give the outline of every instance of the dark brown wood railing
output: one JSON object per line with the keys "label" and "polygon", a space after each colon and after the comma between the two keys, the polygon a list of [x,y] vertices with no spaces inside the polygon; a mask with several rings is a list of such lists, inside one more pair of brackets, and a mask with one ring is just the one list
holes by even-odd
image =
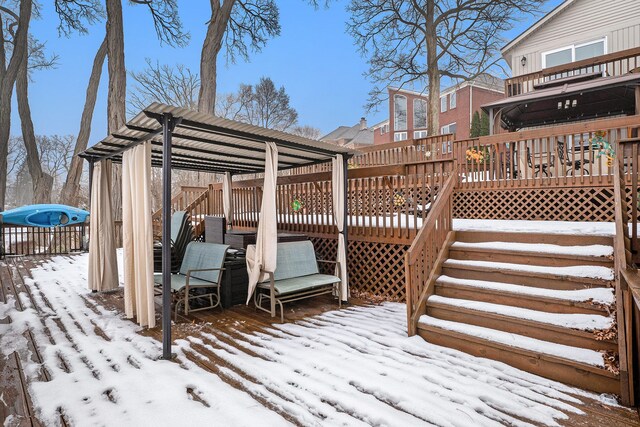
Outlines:
{"label": "dark brown wood railing", "polygon": [[411,336],[416,334],[418,318],[425,313],[426,300],[433,292],[435,280],[440,273],[440,268],[444,260],[453,235],[452,219],[453,207],[453,193],[458,178],[454,172],[447,180],[427,218],[405,255],[405,288],[407,307],[408,334]]}
{"label": "dark brown wood railing", "polygon": [[[504,133],[472,139],[453,141],[453,155],[456,160],[460,177],[459,189],[495,189],[557,187],[613,186],[613,164],[607,157],[607,153],[616,158],[618,150],[618,142],[631,135],[634,129],[640,128],[640,115],[635,115],[608,119],[595,120],[510,133]],[[606,144],[610,144],[613,151],[606,151]],[[626,180],[631,180],[631,174],[626,174]],[[626,152],[619,155],[627,156]]]}
{"label": "dark brown wood railing", "polygon": [[89,223],[64,226],[51,228],[32,227],[3,224],[0,229],[2,235],[0,242],[1,246],[0,253],[1,256],[26,255],[56,255],[80,252],[88,250],[88,245]]}
{"label": "dark brown wood railing", "polygon": [[510,78],[505,81],[505,92],[508,97],[530,92],[534,90],[534,86],[553,80],[575,75],[596,72],[604,72],[605,75],[612,76],[622,75],[640,67],[640,48],[634,48],[580,61],[548,68],[539,71]]}
{"label": "dark brown wood railing", "polygon": [[[614,190],[616,235],[614,241],[614,247],[616,278],[615,283],[616,305],[616,317],[618,336],[618,347],[621,388],[621,397],[623,404],[631,406],[635,404],[634,393],[634,376],[638,375],[638,367],[634,365],[634,356],[640,348],[638,342],[634,337],[637,333],[638,326],[637,322],[639,314],[638,300],[634,298],[634,289],[639,284],[637,270],[633,267],[634,257],[637,253],[637,246],[634,249],[634,239],[637,245],[638,180],[638,162],[640,158],[638,151],[639,138],[619,141],[620,153],[614,164]],[[631,196],[627,195],[627,178],[630,174]]]}

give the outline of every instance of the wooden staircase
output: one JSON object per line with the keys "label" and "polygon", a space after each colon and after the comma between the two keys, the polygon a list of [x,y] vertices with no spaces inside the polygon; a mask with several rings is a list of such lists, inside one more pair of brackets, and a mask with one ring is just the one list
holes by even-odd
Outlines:
{"label": "wooden staircase", "polygon": [[593,391],[620,394],[620,380],[615,367],[605,363],[604,355],[617,357],[618,345],[614,324],[615,313],[613,241],[611,237],[514,233],[452,231],[444,245],[444,256],[436,266],[418,313],[414,314],[416,332],[429,342],[457,349],[477,356],[491,358],[535,374]]}

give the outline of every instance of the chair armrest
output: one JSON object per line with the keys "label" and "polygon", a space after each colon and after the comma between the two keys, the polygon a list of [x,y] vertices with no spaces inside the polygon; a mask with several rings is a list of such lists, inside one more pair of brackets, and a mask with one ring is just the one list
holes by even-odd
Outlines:
{"label": "chair armrest", "polygon": [[322,260],[315,260],[319,263],[326,263],[339,264],[339,262],[338,261]]}
{"label": "chair armrest", "polygon": [[224,268],[212,268],[208,269],[192,269],[187,271],[186,276],[190,276],[192,272],[199,272],[214,271],[218,270],[223,271],[226,269]]}

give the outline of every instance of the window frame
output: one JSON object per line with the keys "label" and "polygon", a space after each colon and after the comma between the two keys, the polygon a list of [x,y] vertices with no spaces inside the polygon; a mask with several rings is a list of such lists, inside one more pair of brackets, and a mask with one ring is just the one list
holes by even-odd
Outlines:
{"label": "window frame", "polygon": [[444,113],[448,111],[447,107],[448,107],[447,95],[446,94],[440,97],[440,113]]}
{"label": "window frame", "polygon": [[[394,116],[394,128],[393,126],[394,131],[406,131],[408,128],[408,101],[407,96],[395,93],[393,96]],[[400,98],[404,99],[404,108],[405,112],[404,116],[404,128],[398,128],[398,122],[397,117],[398,117],[396,105],[396,98]]]}
{"label": "window frame", "polygon": [[[414,139],[419,139],[426,138],[428,135],[428,130],[414,130],[413,140]],[[425,136],[417,136],[417,134],[423,135]]]}
{"label": "window frame", "polygon": [[456,93],[455,91],[450,94],[449,95],[449,110],[455,109],[457,105],[457,91]]}
{"label": "window frame", "polygon": [[571,62],[563,64],[559,64],[556,66],[570,64],[576,61],[575,56],[576,48],[582,47],[600,42],[604,43],[603,44],[603,55],[607,55],[608,51],[607,35],[599,38],[593,39],[589,41],[568,45],[555,49],[547,51],[541,53],[541,57],[542,69],[551,68],[547,66],[547,55],[570,49],[571,51]]}
{"label": "window frame", "polygon": [[[403,131],[395,132],[394,130],[394,142],[399,142],[404,141],[408,139],[408,135],[407,131]],[[398,135],[404,135],[404,138],[397,138]]]}
{"label": "window frame", "polygon": [[[413,128],[416,129],[426,129],[428,125],[428,104],[426,100],[419,98],[414,98],[412,108],[413,106]],[[423,106],[424,104],[424,126],[417,126],[416,123],[416,103],[422,103]]]}

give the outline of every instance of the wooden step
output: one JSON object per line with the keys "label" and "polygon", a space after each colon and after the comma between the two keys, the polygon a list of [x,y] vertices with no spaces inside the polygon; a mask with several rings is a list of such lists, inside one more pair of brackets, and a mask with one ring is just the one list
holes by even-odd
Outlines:
{"label": "wooden step", "polygon": [[583,235],[562,234],[540,233],[528,233],[481,231],[456,231],[456,241],[473,243],[497,241],[508,242],[554,244],[552,245],[568,246],[605,245],[613,246],[613,236]]}
{"label": "wooden step", "polygon": [[554,380],[599,393],[620,393],[620,382],[618,376],[602,368],[589,364],[568,359],[554,355],[513,346],[437,326],[418,323],[418,334],[430,343],[456,349],[475,356],[488,358],[508,364],[516,368]]}
{"label": "wooden step", "polygon": [[598,341],[592,332],[583,330],[572,329],[549,323],[525,319],[524,318],[501,314],[454,305],[443,301],[436,301],[436,298],[430,298],[427,302],[427,315],[440,319],[479,326],[498,330],[565,345],[596,350],[608,350],[617,351],[617,342],[613,340],[606,340]]}
{"label": "wooden step", "polygon": [[534,310],[558,313],[579,313],[604,315],[608,314],[607,309],[601,305],[585,302],[567,300],[556,298],[508,291],[495,289],[483,288],[455,283],[447,283],[443,284],[440,280],[435,282],[435,294],[445,297],[478,301],[524,308]]}
{"label": "wooden step", "polygon": [[449,253],[449,259],[473,260],[506,263],[510,263],[530,265],[542,265],[556,267],[582,265],[590,265],[612,267],[614,259],[602,256],[573,255],[567,254],[548,253],[531,251],[517,251],[497,248],[483,247],[464,247],[458,246],[454,243],[450,248]]}
{"label": "wooden step", "polygon": [[[609,287],[613,286],[613,281],[596,278],[579,277],[575,276],[550,272],[537,272],[525,271],[510,267],[508,264],[504,266],[497,265],[487,266],[457,264],[448,260],[443,263],[442,274],[452,277],[476,280],[482,280],[553,289],[562,290],[582,289],[596,287]],[[551,266],[548,271],[553,271]]]}

